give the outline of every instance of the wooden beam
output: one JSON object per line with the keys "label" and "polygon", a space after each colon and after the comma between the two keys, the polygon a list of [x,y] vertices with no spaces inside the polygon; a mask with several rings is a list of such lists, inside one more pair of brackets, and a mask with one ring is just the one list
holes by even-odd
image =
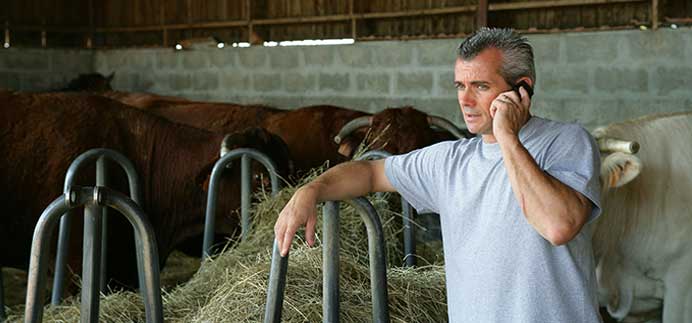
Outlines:
{"label": "wooden beam", "polygon": [[476,29],[483,27],[487,27],[488,26],[487,22],[488,10],[489,1],[487,0],[478,0],[478,6],[476,15]]}
{"label": "wooden beam", "polygon": [[[453,7],[391,12],[368,13],[302,17],[263,19],[255,20],[251,19],[198,23],[174,24],[153,25],[132,27],[98,27],[93,31],[98,33],[119,32],[158,31],[165,29],[171,30],[221,28],[246,27],[252,30],[255,25],[268,25],[314,23],[345,21],[387,18],[399,18],[426,15],[434,15],[468,13],[476,12],[478,6],[473,5]],[[548,8],[587,5],[640,3],[648,0],[550,0],[548,1],[536,1],[488,4],[488,11],[495,11]],[[88,28],[80,27],[44,26],[32,26],[13,26],[12,29],[21,30],[38,30],[47,29],[60,32],[88,32]],[[252,0],[246,0],[247,6],[247,17],[251,18],[249,4]],[[188,19],[191,20],[191,13],[188,11]],[[189,5],[190,0],[186,0]]]}
{"label": "wooden beam", "polygon": [[501,3],[489,4],[489,11],[521,10],[526,9],[539,9],[574,6],[597,5],[609,4],[628,3],[634,3],[643,2],[647,0],[551,0],[547,1],[531,1],[523,2]]}
{"label": "wooden beam", "polygon": [[666,17],[663,19],[667,22],[679,24],[685,24],[692,23],[692,18],[678,18]]}

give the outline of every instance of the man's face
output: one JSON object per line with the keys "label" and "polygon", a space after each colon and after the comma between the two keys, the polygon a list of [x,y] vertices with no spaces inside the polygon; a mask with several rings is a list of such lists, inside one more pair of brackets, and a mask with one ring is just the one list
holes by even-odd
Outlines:
{"label": "man's face", "polygon": [[476,134],[481,134],[486,142],[496,142],[492,132],[492,119],[490,113],[491,102],[501,93],[507,91],[511,88],[499,74],[502,58],[500,50],[493,48],[489,48],[484,50],[478,55],[470,61],[465,61],[461,59],[457,59],[454,70],[454,82],[457,89],[458,100],[463,117],[467,127],[470,132]]}

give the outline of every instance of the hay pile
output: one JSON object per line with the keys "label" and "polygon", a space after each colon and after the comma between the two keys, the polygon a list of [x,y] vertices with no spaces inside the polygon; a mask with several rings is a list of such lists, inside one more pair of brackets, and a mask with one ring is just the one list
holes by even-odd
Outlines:
{"label": "hay pile", "polygon": [[[277,214],[295,191],[294,187],[285,188],[276,196],[261,195],[259,203],[254,206],[251,234],[248,240],[231,246],[216,258],[205,261],[190,281],[171,290],[163,292],[164,314],[166,322],[261,322],[263,318],[273,239],[273,227]],[[403,263],[400,238],[401,220],[400,215],[390,210],[386,195],[382,198],[371,200],[381,217],[387,242],[389,309],[392,322],[441,322],[447,319],[443,268],[437,265],[408,269],[398,267]],[[341,254],[340,261],[341,321],[346,322],[372,322],[366,231],[358,214],[344,203],[341,209]],[[303,241],[301,232],[294,241],[290,255],[282,322],[317,322],[322,320],[322,251],[320,247],[321,222],[317,222],[317,248],[309,248]],[[102,298],[100,316],[101,322],[143,322],[145,317],[140,295],[130,292],[119,292]],[[79,298],[67,299],[62,307],[46,307],[44,318],[45,322],[77,322],[79,315]],[[10,321],[21,321],[20,313],[11,312]],[[304,181],[314,178],[317,172],[306,177]]]}

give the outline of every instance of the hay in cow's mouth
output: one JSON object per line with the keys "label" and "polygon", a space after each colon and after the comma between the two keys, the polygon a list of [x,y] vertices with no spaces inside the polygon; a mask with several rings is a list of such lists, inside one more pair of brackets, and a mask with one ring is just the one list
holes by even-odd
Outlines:
{"label": "hay in cow's mouth", "polygon": [[[263,318],[275,217],[294,192],[296,187],[287,187],[274,197],[263,193],[258,204],[254,205],[251,234],[248,240],[228,247],[223,253],[212,259],[205,261],[190,281],[162,293],[165,322],[260,322]],[[396,210],[391,210],[388,202],[389,196],[385,195],[381,198],[370,198],[382,220],[387,245],[389,309],[392,322],[439,322],[447,320],[443,268],[438,264],[409,269],[400,267],[403,263],[401,247],[401,219]],[[368,322],[372,320],[366,232],[358,214],[344,203],[341,208],[340,305],[342,322]],[[302,232],[295,239],[290,257],[282,318],[282,322],[317,322],[322,320],[322,252],[320,246],[321,220],[317,225],[317,248],[309,248],[301,238]],[[100,322],[142,322],[146,319],[140,295],[133,292],[117,292],[101,298]],[[70,297],[60,307],[46,306],[44,322],[79,322],[79,297]],[[11,321],[22,321],[21,308],[14,308],[9,312]],[[312,179],[324,170],[318,169],[304,178],[302,183]],[[427,259],[439,259],[441,251],[437,248]],[[391,205],[398,205],[398,197],[393,197]]]}

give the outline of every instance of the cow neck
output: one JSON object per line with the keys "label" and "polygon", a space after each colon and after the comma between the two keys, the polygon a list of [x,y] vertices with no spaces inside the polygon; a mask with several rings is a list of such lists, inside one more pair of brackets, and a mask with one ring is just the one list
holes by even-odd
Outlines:
{"label": "cow neck", "polygon": [[201,183],[211,171],[211,167],[217,158],[222,139],[222,135],[199,129],[166,121],[156,117],[155,126],[140,135],[138,139],[147,144],[140,146],[144,151],[139,152],[146,162],[145,173],[149,174],[144,187],[144,199],[150,213],[150,220],[160,232],[156,232],[160,242],[160,251],[164,257],[171,250],[164,250],[164,246],[168,249],[174,246],[182,232],[174,232],[175,228],[186,229],[186,222],[202,219],[207,194],[203,191]]}

